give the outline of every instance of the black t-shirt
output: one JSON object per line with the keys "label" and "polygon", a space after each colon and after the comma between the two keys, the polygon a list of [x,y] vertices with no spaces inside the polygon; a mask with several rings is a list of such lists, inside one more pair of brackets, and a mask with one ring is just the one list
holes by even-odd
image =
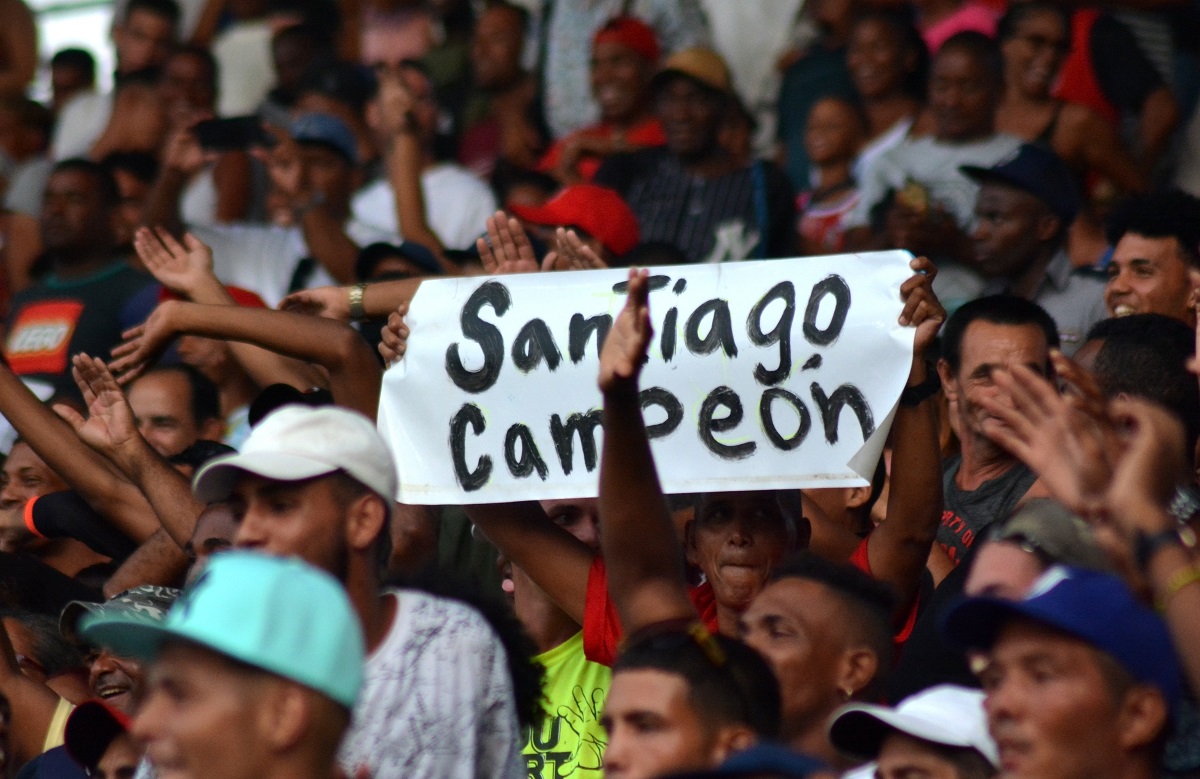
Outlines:
{"label": "black t-shirt", "polygon": [[1090,32],[1091,61],[1099,85],[1110,102],[1124,114],[1139,114],[1147,95],[1164,85],[1162,77],[1142,51],[1132,33],[1123,23],[1106,13],[1099,15]]}
{"label": "black t-shirt", "polygon": [[941,628],[947,613],[962,597],[964,585],[975,554],[973,550],[930,594],[923,593],[923,608],[904,646],[897,664],[889,675],[886,685],[886,699],[893,704],[924,689],[943,683],[974,687],[979,685],[968,665],[963,651],[946,643],[943,637]]}
{"label": "black t-shirt", "polygon": [[107,360],[112,348],[120,343],[122,331],[139,323],[129,308],[129,300],[154,279],[135,270],[123,261],[117,261],[91,275],[80,279],[61,280],[52,275],[15,295],[6,325],[5,355],[15,374],[44,380],[52,384],[57,392],[78,397],[78,391],[70,375],[70,358],[81,352]]}
{"label": "black t-shirt", "polygon": [[61,573],[30,555],[0,552],[0,603],[42,614],[47,614],[57,618],[67,603],[76,600],[103,602],[104,598],[99,589],[93,589]]}
{"label": "black t-shirt", "polygon": [[795,255],[795,197],[786,174],[772,163],[760,161],[720,177],[706,179],[690,175],[666,148],[660,147],[609,157],[596,174],[593,183],[617,190],[625,199],[638,218],[642,242],[660,241],[676,245],[693,263],[785,257]]}
{"label": "black t-shirt", "polygon": [[944,507],[942,522],[938,530],[937,540],[955,564],[959,564],[984,530],[995,522],[1007,518],[1036,480],[1036,475],[1022,463],[1018,463],[1000,476],[985,482],[974,490],[966,491],[957,486],[955,479],[962,462],[961,455],[956,455],[946,462],[943,475]]}

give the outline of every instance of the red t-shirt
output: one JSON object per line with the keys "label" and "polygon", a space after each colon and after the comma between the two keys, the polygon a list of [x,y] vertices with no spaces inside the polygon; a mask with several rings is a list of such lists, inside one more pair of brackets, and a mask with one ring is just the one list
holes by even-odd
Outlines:
{"label": "red t-shirt", "polygon": [[[578,136],[610,139],[616,130],[610,125],[599,124],[594,126],[581,129],[555,142],[546,152],[535,168],[542,172],[551,172],[557,167],[564,145]],[[667,142],[659,119],[653,118],[646,120],[630,129],[626,135],[626,142],[634,147],[643,148],[661,146]],[[577,164],[576,171],[585,182],[590,182],[605,160],[601,157],[590,155],[583,155]]]}
{"label": "red t-shirt", "polygon": [[[597,554],[590,569],[585,600],[583,635],[585,655],[591,661],[610,666],[614,663],[623,634],[615,604],[609,594],[606,569],[603,558]],[[719,630],[715,598],[711,585],[706,582],[698,586],[688,588],[688,594],[700,620],[713,634]],[[872,575],[867,554],[867,539],[863,539],[847,562],[868,575]],[[895,634],[894,641],[898,650],[911,634],[917,615],[917,603],[914,604],[902,629]]]}

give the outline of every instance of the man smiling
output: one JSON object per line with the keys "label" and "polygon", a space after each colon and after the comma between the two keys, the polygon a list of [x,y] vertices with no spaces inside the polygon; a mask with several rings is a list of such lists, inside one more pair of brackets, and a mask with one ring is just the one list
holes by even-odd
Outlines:
{"label": "man smiling", "polygon": [[1179,319],[1194,328],[1196,321],[1197,287],[1190,274],[1200,263],[1200,200],[1179,190],[1144,195],[1129,202],[1111,218],[1108,227],[1108,238],[1114,249],[1108,268],[1108,282],[1105,292],[1105,302],[1112,317],[1132,314],[1157,313]]}

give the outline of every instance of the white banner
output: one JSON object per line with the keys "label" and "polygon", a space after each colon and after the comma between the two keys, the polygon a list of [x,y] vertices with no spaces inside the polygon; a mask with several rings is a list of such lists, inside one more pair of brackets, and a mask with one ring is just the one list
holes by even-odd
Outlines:
{"label": "white banner", "polygon": [[[911,275],[908,252],[890,252],[651,269],[650,308],[654,334],[640,383],[643,411],[664,491],[669,493],[863,485],[875,466],[911,365],[913,327],[899,327],[900,284]],[[424,282],[409,307],[406,357],[384,374],[378,426],[396,456],[400,477],[399,501],[415,504],[458,504],[593,496],[597,495],[602,401],[597,385],[599,344],[625,301],[626,269],[446,279]]]}

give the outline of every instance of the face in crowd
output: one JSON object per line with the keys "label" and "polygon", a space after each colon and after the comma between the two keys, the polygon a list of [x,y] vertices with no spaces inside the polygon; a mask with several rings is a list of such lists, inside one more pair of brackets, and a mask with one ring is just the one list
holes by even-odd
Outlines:
{"label": "face in crowd", "polygon": [[656,97],[656,113],[663,127],[667,140],[667,146],[671,153],[685,160],[695,160],[703,158],[717,149],[720,130],[727,110],[727,98],[714,90],[686,76],[675,76],[661,86]]}
{"label": "face in crowd", "polygon": [[939,140],[955,142],[967,141],[987,136],[993,131],[993,117],[999,94],[999,85],[995,74],[991,73],[983,57],[962,47],[943,47],[933,62],[928,93],[928,104],[935,123],[935,134]]}
{"label": "face in crowd", "polygon": [[1014,779],[1075,779],[1112,774],[1112,766],[1121,764],[1122,755],[1150,749],[1166,724],[1167,712],[1162,698],[1153,687],[1138,684],[1115,660],[1075,637],[1031,621],[1017,620],[1003,628],[980,674],[990,731],[1000,751],[1002,777]]}
{"label": "face in crowd", "polygon": [[1025,191],[993,182],[984,182],[981,187],[974,210],[975,224],[971,235],[974,246],[974,260],[976,269],[989,278],[1015,278],[1044,254],[1046,247],[1053,244],[1062,227],[1061,221],[1042,200]]}
{"label": "face in crowd", "polygon": [[1126,232],[1115,245],[1108,269],[1108,281],[1105,291],[1105,302],[1110,315],[1119,317],[1132,314],[1155,313],[1175,318],[1190,324],[1195,321],[1194,306],[1198,295],[1189,272],[1191,265],[1177,238],[1172,236],[1150,237],[1133,232]]}
{"label": "face in crowd", "polygon": [[1040,374],[1045,374],[1048,368],[1049,348],[1045,334],[1039,325],[1033,324],[1008,325],[977,319],[968,324],[963,335],[958,369],[954,371],[944,359],[938,364],[946,394],[958,418],[959,430],[985,442],[984,424],[991,416],[980,404],[981,399],[994,397],[997,391],[993,376],[999,371],[1010,371],[1014,365],[1023,365]]}
{"label": "face in crowd", "polygon": [[196,421],[191,396],[191,385],[186,375],[180,370],[159,370],[144,375],[131,384],[128,390],[128,398],[139,432],[158,453],[168,457],[183,451],[200,439],[219,440],[223,432],[223,425],[219,419]]}

